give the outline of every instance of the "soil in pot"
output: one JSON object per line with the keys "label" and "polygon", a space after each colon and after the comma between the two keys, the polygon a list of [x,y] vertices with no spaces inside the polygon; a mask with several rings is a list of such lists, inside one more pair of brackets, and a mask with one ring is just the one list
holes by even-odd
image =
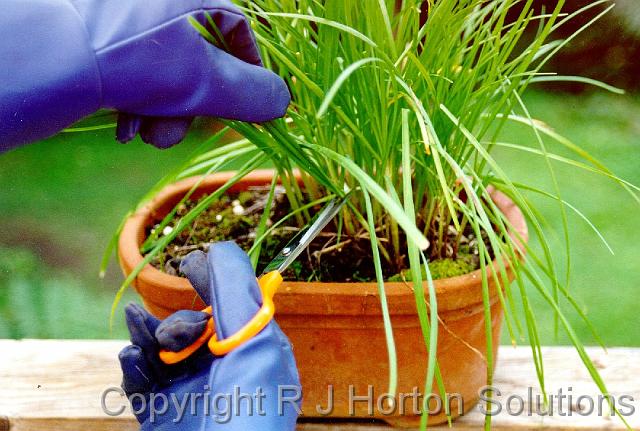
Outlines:
{"label": "soil in pot", "polygon": [[[197,217],[192,225],[177,236],[168,247],[151,261],[154,267],[171,275],[182,276],[178,269],[181,261],[190,251],[199,250],[206,251],[211,242],[234,240],[245,252],[250,250],[257,235],[256,231],[268,199],[269,187],[252,187],[245,191],[225,194]],[[338,234],[336,225],[332,223],[317,236],[305,252],[283,274],[285,280],[332,282],[366,282],[376,280],[369,234],[364,230],[354,235]],[[450,223],[445,229],[445,241],[435,257],[431,257],[430,270],[434,279],[448,278],[469,273],[479,268],[477,241],[469,226],[460,233]],[[279,224],[263,242],[257,268],[259,273],[300,229],[292,216]],[[287,216],[292,210],[281,187],[275,190],[274,199],[267,226],[272,226]],[[410,280],[410,273],[407,267],[406,257],[402,256],[401,260],[393,265],[386,261],[382,268],[385,280],[392,281]],[[176,217],[180,218],[196,206],[200,200],[188,200],[177,209]],[[147,236],[152,235],[159,224],[147,229]],[[349,256],[350,265],[344,265],[344,256]],[[401,238],[403,244],[407,239]]]}

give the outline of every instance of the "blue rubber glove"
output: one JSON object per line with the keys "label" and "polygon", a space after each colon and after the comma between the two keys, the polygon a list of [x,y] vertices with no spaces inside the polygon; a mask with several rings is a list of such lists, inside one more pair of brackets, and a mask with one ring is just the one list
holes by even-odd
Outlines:
{"label": "blue rubber glove", "polygon": [[[124,143],[139,133],[144,141],[165,149],[183,139],[194,116],[209,116],[253,122],[264,122],[284,115],[290,96],[285,84],[278,76],[262,67],[253,34],[245,17],[227,0],[27,0],[4,0],[0,17],[0,146],[0,152],[19,145],[48,137],[101,108],[119,110],[117,138]],[[188,21],[189,16],[211,31],[206,14],[210,15],[224,38],[229,52],[208,43]]]}
{"label": "blue rubber glove", "polygon": [[[161,322],[136,304],[129,304],[125,310],[132,343],[119,354],[123,373],[123,388],[132,401],[132,406],[144,430],[173,429],[186,430],[283,431],[294,430],[300,404],[300,383],[290,343],[275,321],[271,321],[258,335],[222,357],[214,357],[205,345],[189,358],[177,365],[166,365],[160,362],[157,351],[161,348],[177,351],[192,343],[203,331],[208,315],[192,311],[179,311]],[[213,243],[208,253],[194,252],[186,257],[180,267],[204,301],[212,306],[217,337],[223,339],[234,333],[255,315],[261,305],[261,294],[248,256],[233,242]],[[179,404],[190,394],[202,394],[208,391],[209,411],[205,409],[203,396],[198,398],[194,407],[195,414],[191,414],[192,403],[187,402],[180,422],[173,422],[179,415]],[[234,406],[236,398],[240,407],[227,414],[223,412],[225,403]],[[252,398],[253,412],[248,411],[248,398]],[[166,412],[159,414],[164,408],[163,397],[168,400]],[[213,405],[216,397],[220,400],[218,408]],[[150,408],[153,398],[155,409]],[[223,398],[230,394],[229,402]],[[172,403],[172,397],[179,401]]]}

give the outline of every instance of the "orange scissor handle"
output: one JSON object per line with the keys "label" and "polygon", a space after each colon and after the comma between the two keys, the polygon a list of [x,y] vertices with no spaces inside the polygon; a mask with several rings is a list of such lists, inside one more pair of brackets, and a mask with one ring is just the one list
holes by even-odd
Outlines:
{"label": "orange scissor handle", "polygon": [[211,352],[216,355],[220,356],[228,353],[256,335],[270,322],[275,312],[273,297],[276,291],[283,281],[281,274],[277,271],[272,271],[260,277],[258,281],[262,294],[263,303],[261,307],[253,318],[234,334],[218,342],[215,332],[209,340],[208,345]]}
{"label": "orange scissor handle", "polygon": [[[281,274],[277,271],[272,271],[260,277],[258,282],[262,295],[263,304],[256,314],[239,330],[228,338],[218,341],[215,332],[213,318],[210,318],[204,331],[196,341],[181,351],[175,352],[163,349],[159,353],[161,361],[166,364],[175,364],[187,358],[202,346],[208,339],[208,347],[212,353],[219,356],[228,353],[256,335],[270,322],[275,312],[273,297],[283,280]],[[201,310],[208,314],[212,314],[212,309],[211,306]]]}

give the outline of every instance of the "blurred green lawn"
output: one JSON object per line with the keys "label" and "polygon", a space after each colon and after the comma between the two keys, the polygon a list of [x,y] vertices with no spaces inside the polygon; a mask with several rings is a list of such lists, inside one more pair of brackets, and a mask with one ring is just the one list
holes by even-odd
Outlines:
{"label": "blurred green lawn", "polygon": [[[207,133],[202,130],[192,133],[187,142],[170,150],[159,151],[138,141],[123,146],[113,142],[113,130],[66,134],[7,153],[0,158],[0,337],[93,338],[126,337],[120,306],[117,316],[117,324],[110,334],[108,322],[111,301],[122,278],[117,265],[112,264],[104,281],[97,278],[101,254],[122,216],[168,169],[181,161]],[[607,345],[640,346],[640,320],[637,313],[640,282],[640,206],[630,200],[626,192],[610,180],[554,162],[564,198],[591,219],[611,244],[615,255],[610,254],[587,225],[577,216],[569,214],[572,245],[571,290]],[[640,99],[636,96],[620,96],[598,93],[588,96],[532,92],[525,97],[531,113],[582,146],[606,164],[619,176],[640,185]],[[500,149],[496,155],[517,181],[540,184],[538,177],[547,178],[545,163],[513,150]],[[531,198],[549,222],[545,228],[555,245],[559,269],[563,271],[561,223],[556,202],[531,194]],[[544,344],[569,344],[562,332],[556,338],[553,333],[553,316],[537,294],[532,293]],[[534,134],[515,127],[506,127],[501,140],[536,146]],[[587,327],[574,312],[568,312],[569,319],[587,345],[594,342]],[[551,140],[545,140],[549,151],[568,154]],[[552,191],[552,183],[542,182],[542,187]],[[137,298],[130,292],[123,302]]]}

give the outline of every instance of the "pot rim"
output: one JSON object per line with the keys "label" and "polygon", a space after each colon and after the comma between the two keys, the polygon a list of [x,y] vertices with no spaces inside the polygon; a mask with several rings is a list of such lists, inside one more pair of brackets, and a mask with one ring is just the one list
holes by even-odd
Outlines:
{"label": "pot rim", "polygon": [[[380,314],[377,282],[317,282],[285,281],[275,296],[279,313],[302,314]],[[177,202],[202,176],[194,176],[170,184],[128,218],[124,224],[118,242],[118,258],[125,274],[129,274],[143,259],[139,248],[145,238],[145,231],[150,222],[159,218],[158,209],[169,202]],[[479,269],[469,273],[449,278],[434,280],[439,312],[457,310],[482,303],[482,275]],[[133,285],[144,298],[153,302],[153,293],[142,287],[140,280],[159,289],[165,289],[178,295],[194,292],[188,279],[167,274],[147,264],[134,280]],[[519,243],[524,255],[524,247],[517,236],[521,237],[525,243],[528,239],[528,229],[522,212],[507,196],[496,190],[492,190],[491,195],[494,202],[514,228],[510,233],[511,238]],[[385,292],[393,314],[415,314],[415,297],[410,282],[385,282]],[[274,171],[270,169],[252,171],[232,187],[230,191],[271,183]],[[211,174],[200,183],[199,190],[213,190],[234,176],[233,171]],[[488,277],[492,297],[497,296],[494,277]],[[510,282],[514,277],[511,266],[507,260],[505,267]],[[300,309],[300,296],[304,296],[306,305],[304,310]],[[500,265],[494,260],[491,265],[499,272]],[[422,285],[427,289],[426,280]]]}

